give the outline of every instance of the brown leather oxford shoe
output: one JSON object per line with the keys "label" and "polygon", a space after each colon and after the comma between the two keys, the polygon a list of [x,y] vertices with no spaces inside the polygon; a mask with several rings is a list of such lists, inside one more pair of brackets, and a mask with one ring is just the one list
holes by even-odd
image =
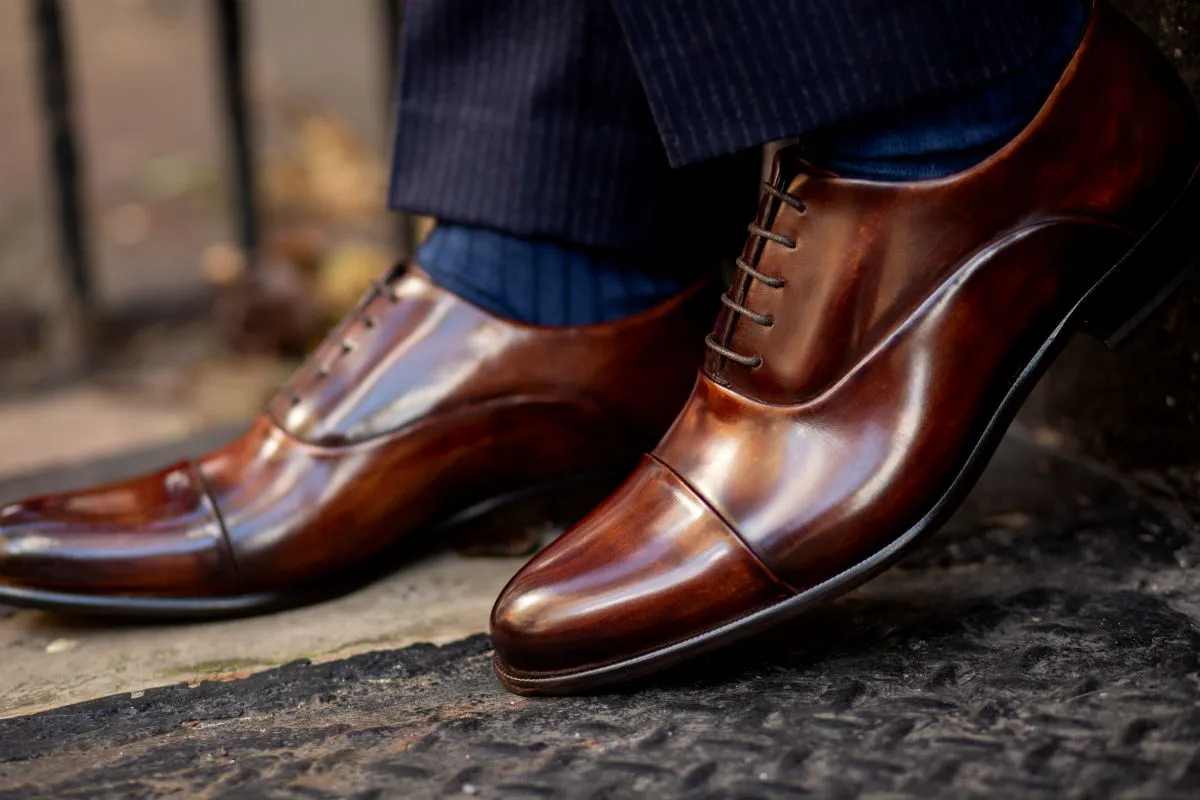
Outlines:
{"label": "brown leather oxford shoe", "polygon": [[851,589],[883,569],[945,520],[975,480],[1028,391],[1074,330],[1085,330],[1117,345],[1181,281],[1196,250],[1200,124],[1188,90],[1158,51],[1133,25],[1101,1],[1073,60],[1037,118],[1007,147],[974,168],[944,179],[901,184],[845,180],[813,170],[794,149],[781,153],[714,333],[702,378],[669,433],[615,494],[522,569],[499,598],[491,618],[497,672],[508,688],[530,694],[578,691],[643,675],[766,628]]}
{"label": "brown leather oxford shoe", "polygon": [[614,485],[666,429],[694,382],[703,351],[700,339],[717,303],[704,283],[647,312],[608,324],[561,328],[524,325],[491,316],[437,286],[420,269],[399,270],[334,331],[241,439],[204,457],[131,481],[0,507],[0,603],[128,615],[211,616],[277,608],[325,594],[329,587],[403,538],[512,495],[581,475],[615,471]]}

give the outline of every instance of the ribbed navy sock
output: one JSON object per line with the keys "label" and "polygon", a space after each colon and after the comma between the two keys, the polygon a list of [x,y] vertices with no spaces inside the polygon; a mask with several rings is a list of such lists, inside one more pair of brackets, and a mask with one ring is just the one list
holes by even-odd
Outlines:
{"label": "ribbed navy sock", "polygon": [[540,240],[528,239],[485,228],[440,222],[418,249],[415,259],[441,286],[494,314],[527,323],[545,325],[583,325],[611,321],[650,308],[686,288],[683,280],[657,274],[611,257]]}
{"label": "ribbed navy sock", "polygon": [[918,180],[947,176],[980,163],[1021,132],[1033,119],[1057,83],[1078,46],[1088,20],[1088,5],[1082,0],[1071,0],[1065,24],[1034,59],[1021,69],[1000,78],[985,88],[916,109],[907,109],[887,115],[837,126],[816,137],[813,160],[846,177],[885,181]]}

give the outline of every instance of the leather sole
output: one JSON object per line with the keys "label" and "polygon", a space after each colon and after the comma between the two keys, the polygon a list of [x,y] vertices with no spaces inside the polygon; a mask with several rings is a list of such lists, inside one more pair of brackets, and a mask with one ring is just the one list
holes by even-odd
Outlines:
{"label": "leather sole", "polygon": [[548,520],[567,527],[579,520],[618,484],[625,472],[608,472],[577,475],[494,497],[476,504],[435,525],[418,537],[408,537],[379,556],[371,557],[371,568],[358,568],[310,581],[306,586],[267,592],[227,596],[173,598],[66,593],[0,583],[0,604],[69,614],[137,620],[191,621],[233,618],[284,610],[334,599],[369,585],[432,550],[429,541],[435,535],[443,539],[468,535],[474,540],[486,540],[485,534],[522,523],[543,524]]}
{"label": "leather sole", "polygon": [[579,693],[640,678],[760,633],[855,589],[895,563],[926,536],[940,528],[973,487],[1030,391],[1077,330],[1094,336],[1114,350],[1121,348],[1200,268],[1200,259],[1189,226],[1200,217],[1200,168],[1170,208],[1073,306],[1014,380],[947,490],[924,517],[883,549],[867,559],[801,594],[693,637],[621,661],[566,671],[537,673],[510,668],[496,655],[492,663],[502,684],[514,693],[531,696]]}

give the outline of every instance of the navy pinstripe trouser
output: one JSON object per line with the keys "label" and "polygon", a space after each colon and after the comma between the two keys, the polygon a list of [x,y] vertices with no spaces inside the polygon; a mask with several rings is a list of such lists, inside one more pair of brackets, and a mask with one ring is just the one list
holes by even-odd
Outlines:
{"label": "navy pinstripe trouser", "polygon": [[583,246],[652,252],[737,247],[753,207],[759,145],[983,84],[1031,59],[1063,25],[1066,3],[1053,0],[435,0],[407,0],[390,201],[394,208]]}

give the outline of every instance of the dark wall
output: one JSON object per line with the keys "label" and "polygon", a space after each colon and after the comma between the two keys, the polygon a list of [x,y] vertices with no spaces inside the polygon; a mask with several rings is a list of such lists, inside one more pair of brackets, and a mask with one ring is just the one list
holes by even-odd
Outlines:
{"label": "dark wall", "polygon": [[[1200,496],[1200,355],[1200,289],[1189,286],[1126,349],[1115,355],[1094,340],[1077,337],[1057,364],[1050,371],[1023,412],[1024,422],[1036,425],[1046,424],[1070,436],[1088,452],[1127,470],[1150,468],[1160,472],[1167,469],[1190,480],[1189,490]],[[1184,76],[1194,95],[1200,97],[1200,0],[1118,0],[1117,4],[1151,35]],[[1196,222],[1197,246],[1200,250],[1200,218]]]}

